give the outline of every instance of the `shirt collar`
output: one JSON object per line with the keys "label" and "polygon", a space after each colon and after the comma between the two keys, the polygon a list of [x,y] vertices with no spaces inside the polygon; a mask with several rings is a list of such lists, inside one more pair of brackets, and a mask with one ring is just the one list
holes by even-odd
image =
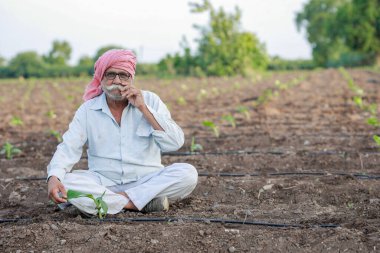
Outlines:
{"label": "shirt collar", "polygon": [[104,91],[102,94],[94,98],[93,97],[94,101],[90,107],[90,109],[95,110],[103,110],[104,112],[105,107],[107,107],[106,99]]}

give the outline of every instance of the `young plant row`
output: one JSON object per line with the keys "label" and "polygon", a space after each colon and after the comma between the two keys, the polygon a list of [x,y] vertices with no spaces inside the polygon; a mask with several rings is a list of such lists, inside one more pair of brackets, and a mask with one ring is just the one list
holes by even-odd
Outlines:
{"label": "young plant row", "polygon": [[[295,78],[288,82],[282,82],[278,80],[275,81],[275,87],[271,88],[265,89],[253,104],[254,108],[264,104],[268,102],[275,97],[279,97],[279,91],[283,91],[293,87],[301,83],[305,78],[304,76]],[[218,125],[212,121],[207,120],[202,122],[203,126],[204,126],[211,130],[215,137],[220,137],[219,129]],[[221,116],[222,121],[227,122],[232,128],[236,128],[236,119],[231,113]],[[250,121],[250,113],[248,107],[244,106],[237,106],[236,111],[244,116],[246,120]]]}
{"label": "young plant row", "polygon": [[[349,88],[354,94],[352,98],[353,103],[360,109],[364,111],[369,113],[369,118],[367,118],[366,123],[369,125],[373,126],[378,129],[380,128],[380,121],[378,117],[377,116],[377,104],[373,103],[370,103],[364,99],[365,95],[365,93],[363,89],[358,86],[350,75],[344,68],[340,68],[339,70],[342,75],[346,80]],[[375,134],[374,136],[373,134],[373,139],[378,146],[380,146],[380,136]]]}

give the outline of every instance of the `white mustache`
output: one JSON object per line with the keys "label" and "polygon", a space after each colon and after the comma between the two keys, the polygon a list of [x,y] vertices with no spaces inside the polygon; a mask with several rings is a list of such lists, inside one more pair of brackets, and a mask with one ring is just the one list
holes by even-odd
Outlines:
{"label": "white mustache", "polygon": [[119,91],[123,91],[127,89],[129,87],[125,86],[116,84],[114,84],[107,86],[105,85],[102,87],[108,91],[119,90]]}

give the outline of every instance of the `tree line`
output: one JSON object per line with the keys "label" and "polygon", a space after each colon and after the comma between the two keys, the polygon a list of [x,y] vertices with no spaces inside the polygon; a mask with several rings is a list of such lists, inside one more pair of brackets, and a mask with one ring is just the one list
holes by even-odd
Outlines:
{"label": "tree line", "polygon": [[[241,10],[236,7],[232,13],[228,13],[222,8],[214,8],[209,0],[204,0],[200,3],[190,3],[191,12],[195,14],[206,12],[209,16],[208,24],[203,26],[195,25],[200,35],[196,42],[196,48],[192,50],[185,36],[180,43],[181,51],[174,54],[168,54],[156,64],[138,64],[137,74],[142,75],[169,76],[215,76],[250,75],[253,71],[274,70],[310,69],[317,67],[358,66],[367,65],[380,65],[380,0],[310,0],[296,16],[295,22],[299,30],[304,30],[312,48],[313,60],[285,60],[278,57],[269,57],[266,51],[265,46],[254,33],[241,30]],[[100,48],[92,57],[86,56],[79,59],[78,63],[73,67],[68,64],[72,50],[70,44],[66,41],[53,41],[52,47],[46,55],[39,55],[33,51],[23,52],[18,54],[8,62],[0,56],[0,77],[50,77],[83,76],[92,75],[94,62],[103,53],[109,49],[122,47],[115,45],[111,45]]]}

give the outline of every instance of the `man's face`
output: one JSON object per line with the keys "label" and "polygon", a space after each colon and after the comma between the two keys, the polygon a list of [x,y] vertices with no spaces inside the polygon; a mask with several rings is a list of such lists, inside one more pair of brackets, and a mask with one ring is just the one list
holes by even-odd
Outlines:
{"label": "man's face", "polygon": [[130,74],[127,72],[123,70],[111,67],[105,71],[103,78],[101,82],[101,86],[102,90],[106,93],[107,97],[113,100],[120,101],[128,100],[127,99],[121,95],[121,91],[125,90],[132,82],[132,78]]}

